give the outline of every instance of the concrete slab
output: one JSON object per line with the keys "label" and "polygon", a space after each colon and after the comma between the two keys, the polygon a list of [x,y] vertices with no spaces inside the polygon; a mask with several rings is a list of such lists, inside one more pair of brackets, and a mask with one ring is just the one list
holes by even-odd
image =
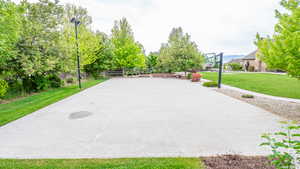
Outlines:
{"label": "concrete slab", "polygon": [[186,80],[168,79],[152,79],[148,78],[130,79],[122,78],[118,79],[112,79],[47,107],[18,120],[8,124],[0,128],[0,158],[108,158],[131,157],[160,157],[164,156],[173,157],[192,157],[222,154],[265,155],[268,151],[258,146],[261,142],[260,135],[265,132],[273,132],[278,130],[280,118],[261,109],[203,87],[198,83],[192,83]]}

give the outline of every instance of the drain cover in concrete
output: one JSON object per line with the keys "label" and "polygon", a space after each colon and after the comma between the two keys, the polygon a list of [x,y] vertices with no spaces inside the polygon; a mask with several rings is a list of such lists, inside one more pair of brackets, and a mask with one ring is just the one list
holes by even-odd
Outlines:
{"label": "drain cover in concrete", "polygon": [[73,119],[72,120],[74,119],[78,119],[85,118],[92,115],[92,113],[87,111],[79,111],[81,112],[76,112],[72,113],[69,115],[69,119]]}

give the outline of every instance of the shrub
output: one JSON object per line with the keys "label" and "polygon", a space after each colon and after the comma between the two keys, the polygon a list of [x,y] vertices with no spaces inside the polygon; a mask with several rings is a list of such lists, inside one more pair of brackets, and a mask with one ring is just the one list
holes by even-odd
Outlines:
{"label": "shrub", "polygon": [[300,135],[299,131],[300,127],[297,123],[298,122],[281,122],[283,125],[283,130],[279,132],[277,132],[273,134],[263,134],[262,137],[266,141],[260,145],[262,146],[267,146],[271,149],[273,154],[269,155],[269,159],[273,162],[270,162],[278,169],[292,169],[299,168],[300,143],[299,139]]}
{"label": "shrub", "polygon": [[254,98],[254,96],[249,94],[246,94],[242,95],[242,98]]}
{"label": "shrub", "polygon": [[74,83],[75,79],[74,81],[74,78],[70,77],[71,78],[67,78],[66,81],[68,84]]}
{"label": "shrub", "polygon": [[101,76],[100,72],[96,71],[92,72],[91,73],[92,77],[96,80],[101,78]]}
{"label": "shrub", "polygon": [[229,65],[233,71],[239,71],[243,69],[241,68],[243,68],[241,64],[237,63],[230,63]]}
{"label": "shrub", "polygon": [[249,66],[249,70],[248,68],[249,72],[254,72],[255,71],[255,67],[253,66]]}
{"label": "shrub", "polygon": [[208,87],[217,87],[218,85],[218,83],[213,81],[209,82],[207,82],[203,83],[203,86]]}
{"label": "shrub", "polygon": [[47,79],[49,82],[51,88],[58,88],[64,85],[64,81],[62,80],[61,79],[59,76],[55,75],[49,75],[47,78]]}
{"label": "shrub", "polygon": [[192,79],[192,73],[188,73],[187,78],[188,79]]}
{"label": "shrub", "polygon": [[3,97],[6,93],[8,89],[8,87],[9,87],[7,82],[5,80],[1,80],[0,78],[0,97]]}
{"label": "shrub", "polygon": [[41,76],[33,76],[32,78],[24,79],[23,82],[23,86],[27,88],[26,91],[28,92],[44,90],[51,88],[58,88],[62,86],[63,86],[64,83],[63,82],[58,76],[54,74],[49,74],[51,75]]}
{"label": "shrub", "polygon": [[36,91],[42,90],[46,90],[46,89],[50,88],[51,84],[50,86],[50,82],[48,78],[46,77],[48,76],[36,76],[34,77],[32,78],[34,79],[29,79],[28,84],[30,85],[28,86],[32,86],[29,88],[33,88]]}

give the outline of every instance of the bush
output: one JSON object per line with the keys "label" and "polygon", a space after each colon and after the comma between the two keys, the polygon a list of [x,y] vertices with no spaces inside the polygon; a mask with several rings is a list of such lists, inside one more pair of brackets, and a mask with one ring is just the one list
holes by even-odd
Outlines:
{"label": "bush", "polygon": [[67,78],[66,81],[69,85],[70,84],[74,83],[75,79],[74,81],[74,78],[70,77],[72,78]]}
{"label": "bush", "polygon": [[230,63],[229,65],[233,71],[239,71],[243,69],[241,68],[243,68],[241,64],[237,63]]}
{"label": "bush", "polygon": [[254,96],[249,94],[246,94],[242,95],[242,98],[254,98]]}
{"label": "bush", "polygon": [[45,90],[51,88],[58,88],[62,86],[63,86],[64,83],[63,82],[58,76],[54,74],[49,74],[51,75],[41,76],[43,75],[38,75],[23,79],[23,83],[22,83],[25,90],[25,91],[29,93],[33,91],[36,92],[41,90]]}
{"label": "bush", "polygon": [[62,80],[61,79],[59,76],[55,75],[49,75],[47,78],[47,79],[49,82],[51,88],[58,88],[64,85],[64,81]]}
{"label": "bush", "polygon": [[270,163],[272,164],[278,169],[294,169],[299,168],[300,143],[299,139],[300,135],[300,126],[296,123],[298,122],[281,122],[283,125],[283,130],[275,133],[273,134],[264,134],[263,133],[262,138],[266,141],[260,145],[269,147],[272,151],[273,154],[269,155],[269,159],[273,162]]}
{"label": "bush", "polygon": [[248,72],[249,71],[250,72],[254,72],[255,71],[255,67],[253,66],[249,66]]}
{"label": "bush", "polygon": [[218,83],[213,81],[209,82],[207,82],[203,83],[203,86],[208,87],[217,87],[218,85]]}
{"label": "bush", "polygon": [[31,89],[32,88],[34,91],[45,90],[49,88],[50,88],[51,84],[50,86],[50,82],[48,78],[46,77],[48,76],[37,76],[33,77],[33,79],[29,79],[28,83],[27,81],[28,87],[29,85]]}
{"label": "bush", "polygon": [[188,73],[187,78],[188,79],[192,79],[192,73]]}
{"label": "bush", "polygon": [[8,87],[9,87],[7,82],[5,80],[1,80],[0,78],[0,97],[3,97],[6,93],[8,89]]}

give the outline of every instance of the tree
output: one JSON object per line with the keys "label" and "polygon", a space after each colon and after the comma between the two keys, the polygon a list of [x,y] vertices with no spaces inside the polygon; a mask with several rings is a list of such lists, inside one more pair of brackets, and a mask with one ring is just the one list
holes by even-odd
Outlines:
{"label": "tree", "polygon": [[116,69],[120,69],[125,70],[123,69],[141,68],[145,67],[145,55],[144,55],[142,47],[139,43],[135,42],[132,30],[126,18],[124,18],[119,21],[115,21],[115,24],[112,30],[112,36],[113,52],[114,55],[113,60],[113,68]]}
{"label": "tree", "polygon": [[199,51],[197,46],[195,42],[191,41],[191,39],[190,35],[186,34],[184,34],[182,28],[178,27],[180,28],[173,28],[169,36],[169,39],[167,44],[163,44],[160,50],[159,61],[160,59],[160,65],[161,69],[171,72],[172,71],[183,71],[185,72],[189,70],[199,69],[201,68],[204,61],[204,56]]}
{"label": "tree", "polygon": [[146,59],[146,62],[147,68],[151,70],[152,71],[155,69],[158,63],[158,59],[159,53],[157,52],[150,52],[150,53]]}
{"label": "tree", "polygon": [[113,52],[112,54],[113,47],[111,41],[106,34],[101,32],[97,32],[97,35],[96,35],[98,39],[97,46],[94,50],[94,54],[87,56],[84,67],[84,69],[86,72],[92,74],[96,79],[100,74],[100,73],[104,71],[109,70],[112,68],[112,62]]}
{"label": "tree", "polygon": [[300,78],[300,21],[299,23],[300,17],[300,0],[281,0],[281,5],[289,12],[283,13],[278,12],[280,11],[275,11],[277,17],[279,21],[275,26],[275,34],[271,37],[269,36],[264,38],[257,34],[257,38],[255,43],[258,47],[259,51],[258,55],[267,65],[269,69],[278,69],[286,71],[293,77]]}
{"label": "tree", "polygon": [[38,90],[46,88],[52,84],[48,78],[52,78],[59,79],[55,77],[61,70],[62,65],[65,64],[62,61],[65,56],[61,54],[61,47],[59,41],[61,34],[60,30],[63,12],[62,6],[58,5],[58,1],[41,0],[36,3],[30,3],[25,0],[22,0],[19,6],[24,12],[20,20],[20,31],[18,40],[15,46],[17,50],[14,56],[9,58],[6,62],[5,71],[10,72],[8,79],[11,81],[16,81],[21,80],[23,87],[26,87],[25,91]]}
{"label": "tree", "polygon": [[75,16],[80,22],[78,29],[80,59],[81,67],[83,67],[90,62],[86,61],[89,57],[94,57],[95,55],[94,51],[98,44],[98,39],[95,33],[91,30],[90,26],[92,22],[91,18],[88,14],[87,9],[70,4],[66,4],[64,7],[63,25],[61,30],[62,34],[60,41],[60,44],[63,54],[67,57],[63,58],[67,61],[64,61],[63,70],[64,72],[75,73],[76,67],[76,45],[75,47],[76,42],[75,35],[74,24],[69,21]]}
{"label": "tree", "polygon": [[17,6],[17,5],[9,1],[4,0],[0,0],[0,13],[1,17],[0,22],[0,74],[5,72],[1,72],[5,70],[7,71],[8,69],[7,65],[7,61],[13,59],[17,53],[16,44],[20,37],[21,25],[21,19],[22,9]]}

